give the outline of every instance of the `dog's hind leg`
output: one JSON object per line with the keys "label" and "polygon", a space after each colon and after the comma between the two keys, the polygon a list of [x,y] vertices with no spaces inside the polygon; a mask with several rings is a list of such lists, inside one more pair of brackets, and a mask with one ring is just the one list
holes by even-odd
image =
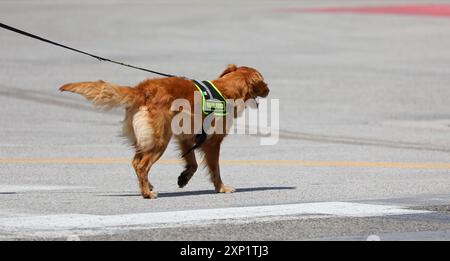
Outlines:
{"label": "dog's hind leg", "polygon": [[134,157],[132,164],[136,172],[138,178],[141,195],[145,198],[156,198],[157,194],[156,193],[151,190],[153,190],[153,186],[149,182],[148,177],[148,173],[150,169],[152,162],[151,155],[147,153],[137,152]]}
{"label": "dog's hind leg", "polygon": [[188,184],[189,181],[197,170],[198,166],[195,155],[194,150],[193,150],[188,153],[187,152],[196,144],[192,141],[179,139],[178,142],[182,155],[183,155],[187,153],[184,157],[184,158],[186,165],[185,164],[185,169],[180,175],[178,178],[178,186],[181,188]]}
{"label": "dog's hind leg", "polygon": [[209,170],[211,176],[211,180],[214,185],[215,189],[217,193],[231,193],[235,191],[235,189],[224,185],[221,179],[219,163],[220,147],[223,137],[215,135],[209,139],[203,144],[201,148],[204,152],[205,162]]}
{"label": "dog's hind leg", "polygon": [[168,139],[166,144],[165,142],[162,146],[157,146],[153,147],[151,151],[145,152],[136,152],[132,164],[136,172],[138,178],[140,190],[141,190],[141,194],[144,198],[148,198],[153,199],[157,198],[157,193],[153,190],[153,186],[150,182],[148,177],[150,169],[155,162],[161,157],[167,147]]}
{"label": "dog's hind leg", "polygon": [[170,121],[163,117],[150,114],[146,107],[141,107],[137,113],[133,117],[133,121],[132,121],[134,133],[136,138],[136,153],[132,163],[138,177],[141,194],[144,198],[150,198],[152,199],[157,197],[157,193],[153,191],[153,187],[149,180],[148,175],[151,167],[163,154],[170,140],[172,134],[170,128]]}

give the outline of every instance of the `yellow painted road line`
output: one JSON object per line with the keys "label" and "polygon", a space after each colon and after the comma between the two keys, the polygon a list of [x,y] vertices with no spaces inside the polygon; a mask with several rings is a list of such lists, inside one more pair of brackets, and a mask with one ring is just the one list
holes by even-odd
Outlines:
{"label": "yellow painted road line", "polygon": [[0,160],[0,164],[109,164],[118,163],[120,164],[125,163],[129,163],[131,159],[119,158],[2,158]]}
{"label": "yellow painted road line", "polygon": [[411,169],[450,169],[450,163],[443,163],[421,162],[364,162],[342,161],[315,161],[293,160],[225,160],[220,162],[231,165],[253,165],[276,166],[293,166],[316,167],[356,167],[379,168],[388,168]]}
{"label": "yellow painted road line", "polygon": [[[311,167],[326,167],[375,168],[415,169],[450,169],[450,163],[430,162],[365,162],[343,161],[316,161],[294,160],[221,160],[221,165],[243,165],[272,166],[288,166]],[[0,158],[0,165],[3,164],[130,164],[131,159],[123,158]],[[163,164],[182,164],[182,160],[174,159],[161,159],[156,163]]]}

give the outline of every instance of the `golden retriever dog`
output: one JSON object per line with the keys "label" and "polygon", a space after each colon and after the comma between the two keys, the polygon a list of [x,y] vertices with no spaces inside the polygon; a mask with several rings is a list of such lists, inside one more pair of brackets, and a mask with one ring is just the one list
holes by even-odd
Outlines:
{"label": "golden retriever dog", "polygon": [[[172,102],[178,99],[185,99],[194,107],[194,94],[197,89],[192,80],[182,77],[168,77],[145,80],[134,87],[126,87],[102,81],[70,83],[63,86],[59,90],[80,94],[97,106],[105,108],[124,107],[126,111],[125,119],[123,123],[123,133],[136,150],[135,155],[132,161],[133,166],[138,178],[141,194],[145,198],[155,199],[157,195],[149,181],[148,174],[152,165],[162,156],[172,136],[176,138],[182,155],[186,154],[183,158],[185,162],[185,169],[178,178],[178,184],[180,188],[185,186],[193,176],[198,167],[194,151],[189,151],[196,143],[195,134],[184,134],[174,135],[171,128],[171,121],[179,111],[175,111],[171,109]],[[262,76],[257,70],[249,67],[229,65],[223,73],[212,82],[221,92],[226,99],[236,100],[240,99],[244,101],[258,97],[266,97],[270,91]],[[204,154],[204,162],[209,170],[210,176],[216,192],[221,193],[229,193],[234,192],[233,187],[225,186],[221,179],[219,164],[220,145],[228,132],[223,133],[214,133],[209,135],[204,143],[198,149]]]}

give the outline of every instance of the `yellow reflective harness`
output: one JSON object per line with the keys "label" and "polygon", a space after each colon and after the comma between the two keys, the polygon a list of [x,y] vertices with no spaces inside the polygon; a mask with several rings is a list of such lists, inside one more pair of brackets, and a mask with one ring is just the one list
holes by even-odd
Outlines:
{"label": "yellow reflective harness", "polygon": [[214,84],[210,81],[201,81],[193,80],[196,87],[202,95],[202,110],[205,115],[210,115],[208,114],[213,113],[217,116],[227,116],[227,105],[226,100],[222,94]]}
{"label": "yellow reflective harness", "polygon": [[[203,114],[208,115],[212,113],[216,116],[227,116],[227,103],[225,98],[215,85],[210,81],[202,81],[192,80],[202,96],[202,108]],[[205,142],[207,138],[207,134],[204,129],[202,123],[202,133],[195,136],[195,145],[183,154],[182,157],[184,157],[192,151],[201,146]]]}

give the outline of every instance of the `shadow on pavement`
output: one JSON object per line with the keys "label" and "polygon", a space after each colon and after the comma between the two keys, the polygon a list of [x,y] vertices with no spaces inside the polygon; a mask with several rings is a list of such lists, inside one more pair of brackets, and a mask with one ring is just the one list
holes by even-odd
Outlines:
{"label": "shadow on pavement", "polygon": [[[158,193],[158,197],[162,198],[167,197],[177,197],[188,196],[207,195],[218,194],[213,190],[199,190],[198,191],[194,191],[172,192],[162,192]],[[283,186],[277,187],[273,186],[275,187],[265,187],[243,188],[236,188],[236,193],[254,192],[259,191],[285,190],[289,190],[296,189],[296,187],[287,187]],[[142,195],[135,193],[137,194],[113,194],[101,195],[99,196],[112,197],[139,197]]]}

